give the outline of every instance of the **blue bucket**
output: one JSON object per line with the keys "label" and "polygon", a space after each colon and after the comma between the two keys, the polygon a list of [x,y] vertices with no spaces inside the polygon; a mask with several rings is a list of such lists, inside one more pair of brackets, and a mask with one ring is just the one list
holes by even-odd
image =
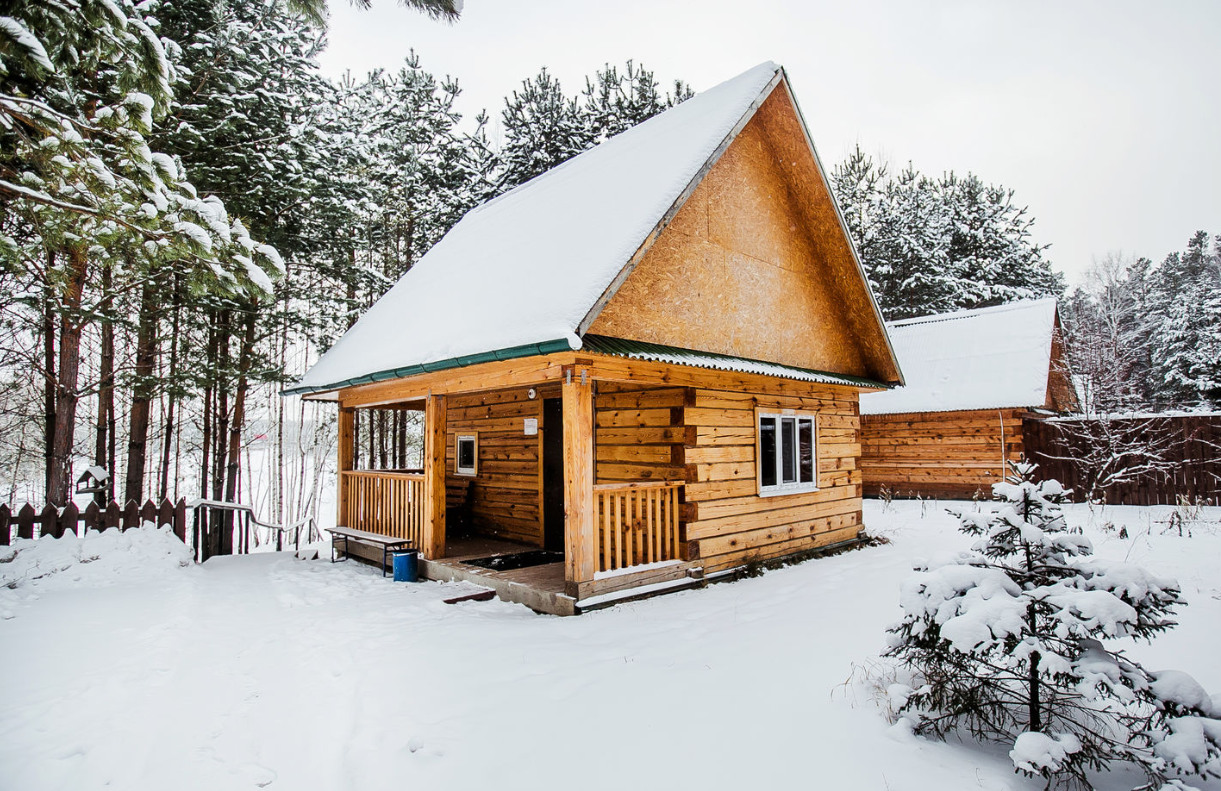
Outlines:
{"label": "blue bucket", "polygon": [[415,549],[402,552],[398,552],[393,555],[393,579],[397,582],[418,582],[418,553]]}

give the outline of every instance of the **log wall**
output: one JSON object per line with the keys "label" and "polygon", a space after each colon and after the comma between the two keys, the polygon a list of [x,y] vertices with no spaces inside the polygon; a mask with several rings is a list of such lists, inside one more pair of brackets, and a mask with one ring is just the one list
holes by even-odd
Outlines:
{"label": "log wall", "polygon": [[876,497],[884,486],[896,497],[930,496],[968,499],[977,496],[990,500],[992,484],[1004,479],[1006,459],[1017,460],[1023,453],[1023,410],[1009,409],[873,415],[861,417],[862,454],[861,459],[865,494]]}
{"label": "log wall", "polygon": [[[546,397],[559,397],[558,387],[538,387],[535,399],[529,399],[527,387],[499,391],[449,397],[446,433],[446,472],[448,481],[471,480],[470,496],[471,512],[476,533],[541,546],[543,541],[541,500],[542,492],[542,472],[543,402]],[[478,475],[473,478],[454,475],[454,451],[456,433],[478,431]],[[539,420],[540,432],[530,437],[524,433],[524,421],[527,417]]]}
{"label": "log wall", "polygon": [[682,409],[687,388],[675,387],[640,387],[599,381],[595,404],[595,436],[596,484],[636,481],[684,481]]}
{"label": "log wall", "polygon": [[[769,560],[854,538],[862,527],[862,479],[857,463],[860,452],[857,391],[789,382],[791,395],[769,394],[689,388],[687,405],[683,408],[686,518],[684,538],[707,572],[728,568],[757,560]],[[767,497],[757,496],[755,408],[809,411],[817,413],[818,491]]]}

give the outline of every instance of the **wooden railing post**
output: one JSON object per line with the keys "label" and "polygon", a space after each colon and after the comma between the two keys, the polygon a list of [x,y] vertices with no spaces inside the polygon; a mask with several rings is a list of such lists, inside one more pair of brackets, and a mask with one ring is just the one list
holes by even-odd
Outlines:
{"label": "wooden railing post", "polygon": [[350,513],[349,508],[350,498],[348,477],[344,473],[352,470],[354,465],[354,417],[355,409],[348,407],[340,407],[338,417],[338,431],[337,512],[336,525],[349,526]]}
{"label": "wooden railing post", "polygon": [[429,395],[426,400],[424,428],[424,508],[423,540],[420,548],[425,559],[438,559],[444,556],[446,536],[446,490],[445,485],[446,463],[446,432],[447,412],[445,396]]}
{"label": "wooden railing post", "polygon": [[565,575],[567,592],[575,597],[578,593],[580,583],[594,580],[597,546],[594,494],[594,431],[593,380],[588,369],[578,365],[563,368],[562,396],[565,492]]}

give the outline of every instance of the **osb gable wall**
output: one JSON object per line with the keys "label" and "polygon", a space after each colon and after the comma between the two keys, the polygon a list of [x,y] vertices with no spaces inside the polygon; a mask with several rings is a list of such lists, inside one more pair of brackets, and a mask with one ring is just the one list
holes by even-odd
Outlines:
{"label": "osb gable wall", "polygon": [[[543,426],[542,404],[545,398],[559,396],[558,387],[537,387],[535,399],[530,399],[526,388],[475,394],[450,396],[448,400],[446,464],[448,482],[472,480],[469,497],[475,531],[479,534],[542,546],[543,540],[541,510],[542,473],[541,469]],[[477,477],[454,476],[455,437],[458,432],[472,430],[479,431]],[[530,436],[524,433],[524,421],[528,418],[539,419],[540,434]]]}
{"label": "osb gable wall", "polygon": [[1069,412],[1078,408],[1078,400],[1071,379],[1064,344],[1063,331],[1057,315],[1054,327],[1050,360],[1047,395],[1044,407],[1059,412]]}
{"label": "osb gable wall", "polygon": [[[808,150],[797,151],[796,145],[806,146],[785,92],[780,89],[773,93],[713,167],[588,330],[593,333],[783,363],[801,367],[889,379],[893,374],[863,352],[862,343],[875,345],[881,334],[873,325],[872,307],[846,245],[813,238],[824,235],[841,236],[832,206],[818,214],[807,203],[829,200]],[[797,135],[798,140],[778,140]]]}
{"label": "osb gable wall", "polygon": [[875,415],[862,417],[862,466],[866,494],[876,497],[884,486],[896,497],[933,496],[967,499],[977,496],[990,500],[992,484],[1002,480],[1006,473],[1005,460],[1019,460],[1023,451],[1023,410],[1009,409]]}
{"label": "osb gable wall", "polygon": [[[805,386],[793,388],[793,395],[770,395],[702,389],[691,390],[690,405],[682,411],[687,436],[684,450],[687,481],[684,494],[686,505],[685,540],[698,543],[700,562],[708,572],[733,567],[754,560],[769,560],[854,538],[862,527],[862,476],[857,464],[860,453],[858,392],[847,388]],[[818,491],[759,498],[756,473],[756,408],[814,412],[817,416]]]}

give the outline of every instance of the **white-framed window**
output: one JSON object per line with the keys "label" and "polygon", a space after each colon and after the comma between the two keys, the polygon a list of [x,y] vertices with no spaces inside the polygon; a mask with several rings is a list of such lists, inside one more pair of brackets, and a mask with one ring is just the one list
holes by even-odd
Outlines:
{"label": "white-framed window", "polygon": [[455,438],[455,475],[466,476],[476,476],[478,465],[478,433],[458,433]]}
{"label": "white-framed window", "polygon": [[769,496],[817,490],[817,419],[813,413],[757,411],[757,448],[758,492],[760,496]]}

